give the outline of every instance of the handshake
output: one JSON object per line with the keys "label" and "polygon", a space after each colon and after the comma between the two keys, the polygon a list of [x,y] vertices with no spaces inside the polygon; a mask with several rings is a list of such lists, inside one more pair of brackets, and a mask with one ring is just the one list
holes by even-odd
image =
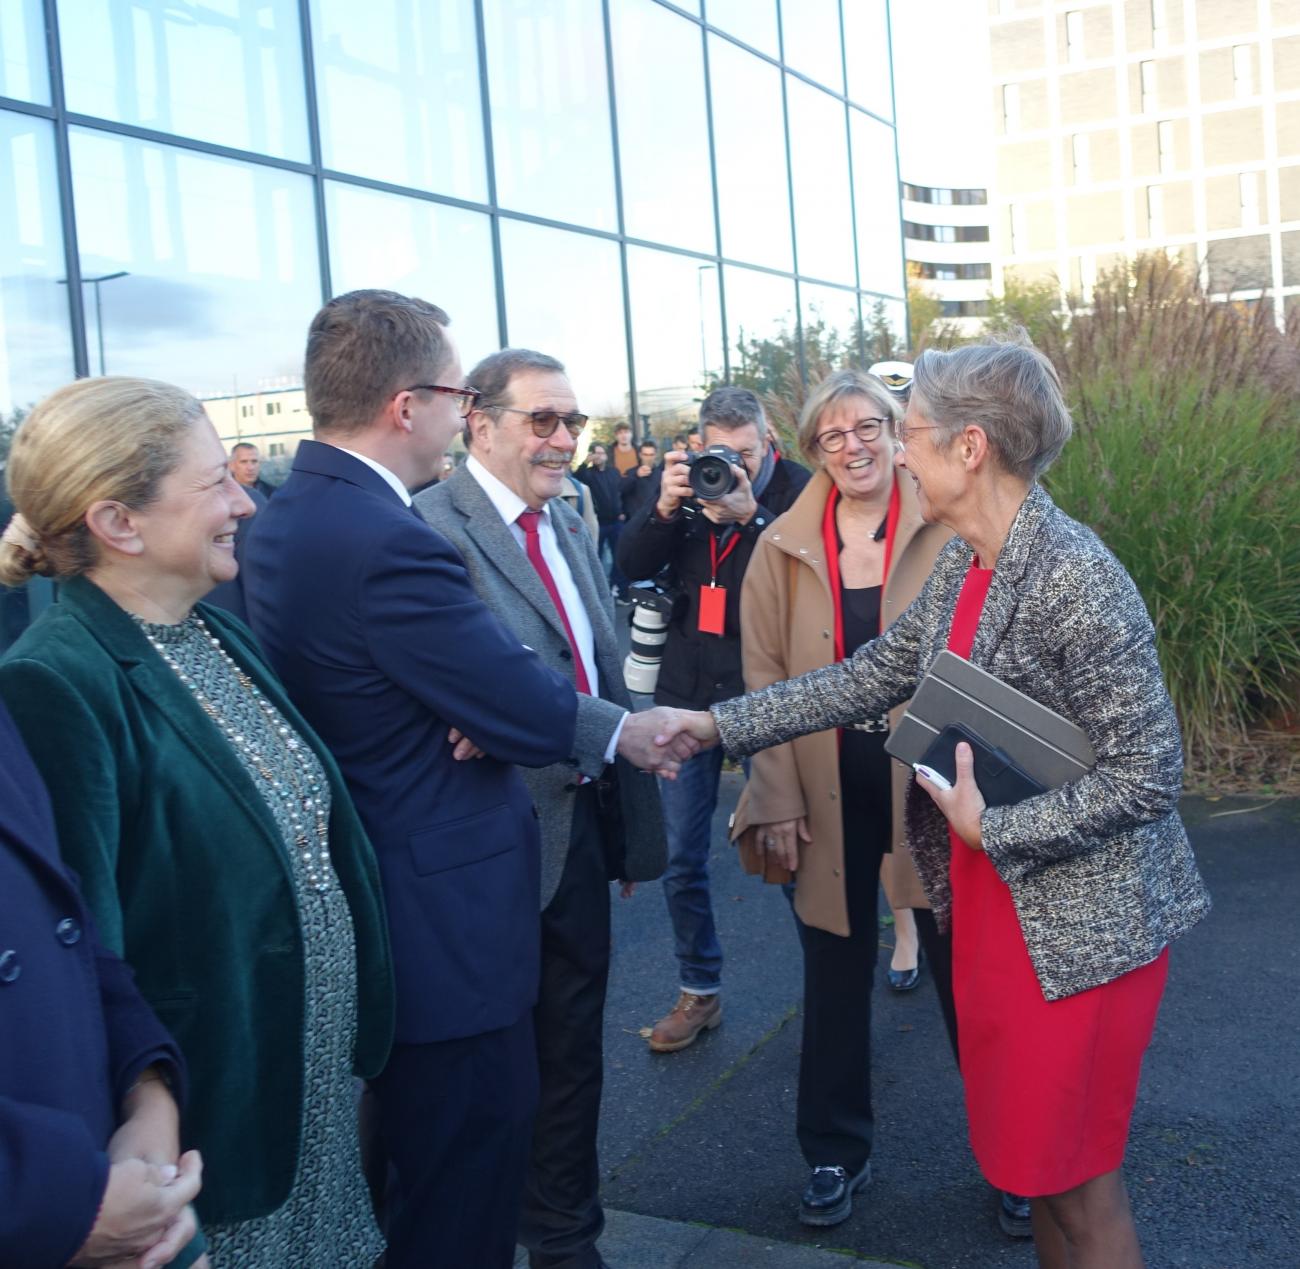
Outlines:
{"label": "handshake", "polygon": [[708,711],[691,711],[659,706],[642,712],[629,714],[623,726],[618,743],[618,753],[633,765],[672,780],[684,762],[701,751],[719,743],[719,734],[712,716]]}

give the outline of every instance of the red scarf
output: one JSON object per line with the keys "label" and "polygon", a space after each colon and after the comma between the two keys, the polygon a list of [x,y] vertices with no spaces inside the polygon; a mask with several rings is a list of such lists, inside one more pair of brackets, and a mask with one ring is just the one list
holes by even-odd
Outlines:
{"label": "red scarf", "polygon": [[[838,488],[832,485],[823,517],[822,534],[834,611],[835,649],[835,661],[843,660],[845,655],[843,625],[842,586],[839,565],[839,541],[836,529],[835,510],[840,496]],[[897,476],[892,485],[886,520],[885,550],[882,575],[881,630],[885,624],[884,588],[890,570],[901,506]]]}

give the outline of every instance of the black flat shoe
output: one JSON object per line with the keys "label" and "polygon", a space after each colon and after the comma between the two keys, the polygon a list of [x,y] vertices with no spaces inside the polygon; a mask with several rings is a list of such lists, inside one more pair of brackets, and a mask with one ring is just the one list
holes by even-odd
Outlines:
{"label": "black flat shoe", "polygon": [[848,1218],[852,1211],[852,1196],[869,1182],[871,1177],[871,1166],[868,1160],[859,1172],[850,1177],[841,1166],[818,1166],[813,1168],[809,1183],[802,1196],[798,1220],[807,1225],[825,1227],[839,1224]]}
{"label": "black flat shoe", "polygon": [[887,980],[890,987],[895,992],[902,993],[912,991],[919,985],[920,973],[924,963],[924,949],[918,949],[918,961],[916,966],[907,970],[896,970],[890,967],[887,971]]}

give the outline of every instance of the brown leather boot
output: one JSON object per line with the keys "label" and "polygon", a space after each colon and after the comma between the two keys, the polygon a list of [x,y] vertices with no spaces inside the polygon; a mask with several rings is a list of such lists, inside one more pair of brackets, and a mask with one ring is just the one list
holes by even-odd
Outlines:
{"label": "brown leather boot", "polygon": [[719,994],[699,995],[683,990],[673,1009],[653,1027],[649,1040],[649,1048],[655,1052],[673,1052],[689,1046],[702,1030],[712,1030],[720,1024],[722,1018]]}

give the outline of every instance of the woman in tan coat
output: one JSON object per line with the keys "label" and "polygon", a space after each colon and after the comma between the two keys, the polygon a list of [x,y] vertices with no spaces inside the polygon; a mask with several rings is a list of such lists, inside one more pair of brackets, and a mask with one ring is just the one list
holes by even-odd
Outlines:
{"label": "woman in tan coat", "polygon": [[[836,1225],[851,1213],[852,1194],[869,1180],[873,1123],[870,1080],[870,996],[877,951],[877,874],[881,875],[893,908],[915,908],[925,942],[937,937],[928,903],[902,841],[902,812],[907,773],[883,752],[891,720],[888,715],[844,730],[812,734],[757,754],[732,827],[746,869],[776,883],[795,878],[794,906],[804,953],[804,1027],[797,1111],[797,1137],[812,1174],[800,1206],[800,1220],[811,1225]],[[894,621],[919,592],[950,531],[922,523],[912,482],[895,477],[891,426],[901,410],[879,379],[852,369],[832,373],[811,395],[801,417],[798,443],[818,471],[792,508],[771,525],[753,554],[742,592],[742,643],[746,688],[753,691],[843,659]],[[952,1018],[946,956],[932,956],[948,1023]]]}

